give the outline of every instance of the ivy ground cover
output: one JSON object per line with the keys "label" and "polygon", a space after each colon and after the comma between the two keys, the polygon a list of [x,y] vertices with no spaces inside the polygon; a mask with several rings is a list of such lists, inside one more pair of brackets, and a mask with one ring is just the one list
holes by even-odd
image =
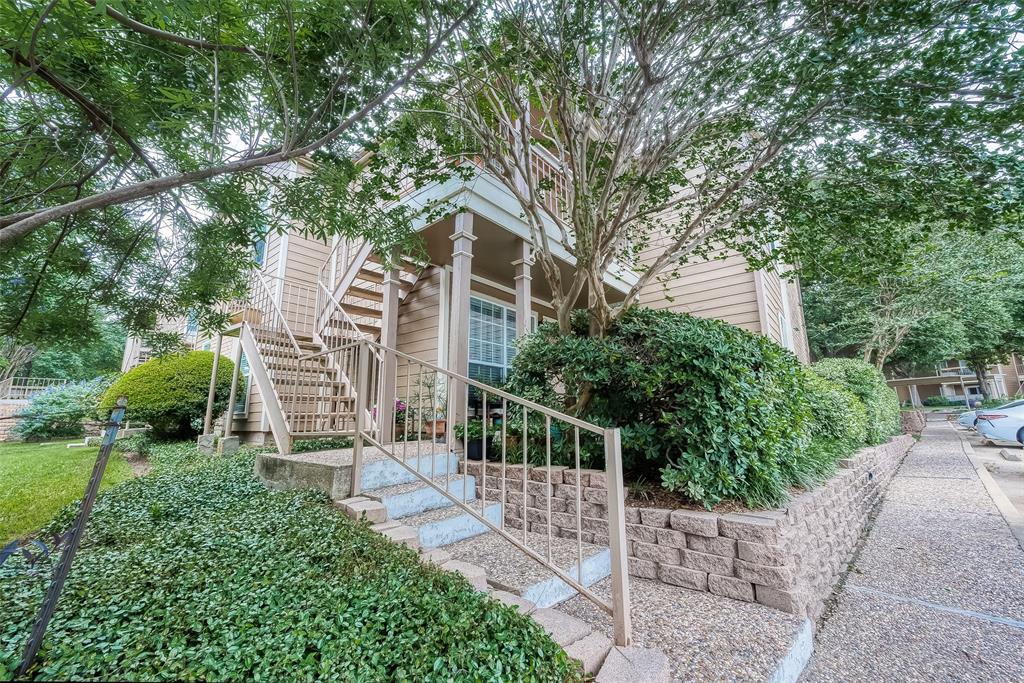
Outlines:
{"label": "ivy ground cover", "polygon": [[[199,459],[192,445],[158,446],[151,451],[154,471],[118,486],[99,498],[87,534],[32,675],[35,679],[164,680],[316,680],[371,681],[400,680],[577,680],[577,668],[531,619],[475,590],[461,577],[422,563],[413,551],[389,543],[366,526],[337,514],[324,496],[310,492],[268,492],[254,476],[252,452],[217,460]],[[52,568],[45,562],[30,568],[18,558],[0,568],[0,680],[11,676]],[[50,525],[66,527],[74,511],[68,508]]]}

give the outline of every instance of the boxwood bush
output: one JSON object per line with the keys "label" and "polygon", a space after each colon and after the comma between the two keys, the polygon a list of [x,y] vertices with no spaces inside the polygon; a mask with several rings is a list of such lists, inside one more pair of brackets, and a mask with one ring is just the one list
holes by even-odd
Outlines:
{"label": "boxwood bush", "polygon": [[[154,437],[179,438],[195,435],[194,421],[198,418],[200,424],[205,412],[214,355],[211,351],[192,351],[152,359],[130,370],[113,383],[104,394],[99,405],[100,415],[108,414],[120,395],[127,396],[126,416],[128,420],[145,422],[152,426]],[[221,355],[219,363],[214,414],[218,415],[226,409],[233,369],[232,360]],[[245,389],[240,377],[239,393]]]}
{"label": "boxwood bush", "polygon": [[19,413],[19,420],[15,427],[15,432],[18,437],[27,440],[39,440],[57,438],[79,437],[84,435],[84,421],[95,416],[98,401],[105,390],[111,385],[113,377],[101,377],[92,380],[70,383],[49,388],[33,397],[28,406]]}
{"label": "boxwood bush", "polygon": [[[198,458],[194,444],[150,446],[153,473],[117,486],[98,500],[32,677],[42,680],[464,681],[504,680],[579,681],[579,669],[532,619],[472,588],[464,578],[419,561],[418,555],[334,511],[325,495],[311,491],[269,492],[253,475],[254,456],[247,449],[230,458]],[[29,569],[18,555],[0,568],[0,680],[11,678],[49,579],[50,560]],[[68,508],[50,527],[65,529],[75,510]]]}
{"label": "boxwood bush", "polygon": [[[828,457],[810,449],[812,411],[804,390],[804,370],[794,355],[768,339],[720,321],[704,319],[680,313],[635,307],[623,315],[602,339],[586,336],[587,318],[582,312],[573,319],[573,334],[560,335],[553,323],[545,324],[520,342],[508,383],[509,389],[559,409],[589,385],[593,397],[583,418],[598,424],[621,427],[624,468],[633,477],[659,476],[667,489],[681,492],[691,500],[709,506],[729,497],[755,507],[776,505],[787,499],[789,486],[814,484],[832,465]],[[571,448],[554,449],[556,453],[571,454]]]}
{"label": "boxwood bush", "polygon": [[843,387],[858,398],[865,406],[867,418],[867,431],[866,440],[869,445],[882,443],[892,436],[900,433],[900,406],[896,392],[887,385],[883,374],[873,366],[859,359],[843,358],[830,358],[819,361],[812,366],[813,371],[822,377]]}

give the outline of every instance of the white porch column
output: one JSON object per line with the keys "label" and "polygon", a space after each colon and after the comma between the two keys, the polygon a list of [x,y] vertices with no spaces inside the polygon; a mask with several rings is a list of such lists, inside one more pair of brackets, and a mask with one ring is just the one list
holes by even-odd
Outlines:
{"label": "white porch column", "polygon": [[[449,337],[448,370],[463,375],[468,375],[468,348],[470,305],[471,266],[473,255],[473,242],[476,238],[473,234],[473,214],[466,212],[455,215],[455,231],[450,237],[453,243],[453,266],[451,282],[451,299]],[[449,427],[464,419],[467,394],[466,386],[459,382],[449,382],[447,415]]]}
{"label": "white porch column", "polygon": [[211,377],[208,394],[208,399],[204,421],[203,435],[208,435],[212,433],[213,407],[215,396],[219,362],[222,346],[222,335],[218,333],[215,346]]}
{"label": "white porch column", "polygon": [[[392,267],[385,275],[383,286],[383,301],[380,343],[389,349],[395,349],[397,344],[397,325],[400,302],[399,298],[401,281],[398,267]],[[385,352],[383,356],[384,360],[383,373],[383,391],[381,399],[381,437],[383,443],[391,443],[394,439],[394,409],[396,393],[397,358],[392,352]],[[396,264],[400,254],[396,253],[391,256]]]}
{"label": "white porch column", "polygon": [[531,284],[532,279],[531,268],[533,263],[531,245],[526,240],[520,240],[520,258],[512,262],[515,268],[516,338],[521,337],[530,333],[531,311],[531,301],[532,297]]}

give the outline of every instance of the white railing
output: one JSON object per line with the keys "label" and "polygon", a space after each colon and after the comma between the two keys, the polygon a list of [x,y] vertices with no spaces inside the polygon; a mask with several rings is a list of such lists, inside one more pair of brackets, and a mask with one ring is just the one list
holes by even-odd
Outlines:
{"label": "white railing", "polygon": [[970,367],[959,367],[955,368],[940,368],[940,376],[965,377],[974,377],[976,373]]}
{"label": "white railing", "polygon": [[547,187],[543,192],[542,200],[547,209],[555,216],[563,216],[568,213],[568,209],[570,205],[570,189],[568,180],[557,159],[546,150],[538,145],[534,145],[530,151],[530,171],[535,179],[535,185],[541,185]]}
{"label": "white railing", "polygon": [[[603,428],[365,339],[302,358],[303,363],[317,363],[327,356],[354,381],[352,495],[358,495],[363,451],[367,445],[377,448],[446,498],[612,616],[617,644],[628,645],[630,638],[629,592],[620,430]],[[611,564],[611,600],[599,596],[584,583],[585,550],[604,552],[582,527],[583,467],[603,460],[607,487],[608,527],[607,545]],[[560,529],[559,538],[575,541],[575,566],[565,570],[553,559],[552,502],[555,497],[554,485],[544,479],[554,464],[566,467],[562,480],[574,488],[573,499],[567,502],[575,516],[575,529]],[[452,494],[448,485],[453,472],[423,472],[414,465],[424,443],[443,437],[447,452],[459,452],[459,468],[465,475],[472,469],[479,469],[477,484],[480,495],[471,500],[464,485],[461,494]],[[488,503],[501,503],[500,521],[495,522],[486,515]],[[481,450],[479,465],[471,463],[469,455],[475,441]],[[459,405],[460,426],[448,421],[453,405]],[[539,513],[545,521],[534,531],[528,528]],[[522,508],[520,516],[505,515],[511,504]],[[542,474],[540,482],[532,478],[527,463]],[[481,415],[469,417],[474,408]]]}
{"label": "white railing", "polygon": [[61,386],[67,383],[67,379],[23,377],[11,377],[0,382],[0,399],[19,400],[29,399],[40,393],[52,387]]}

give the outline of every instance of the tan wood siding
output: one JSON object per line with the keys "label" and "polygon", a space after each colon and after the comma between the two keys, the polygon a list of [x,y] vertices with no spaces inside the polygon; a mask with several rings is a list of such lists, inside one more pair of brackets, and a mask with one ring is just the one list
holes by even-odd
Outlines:
{"label": "tan wood siding", "polygon": [[790,308],[791,322],[794,345],[794,352],[803,363],[811,363],[810,351],[806,328],[801,290],[799,279],[790,280],[787,291],[790,299]]}
{"label": "tan wood siding", "polygon": [[273,276],[277,276],[280,258],[283,244],[284,236],[275,232],[272,232],[266,236],[265,245],[265,256],[263,265],[261,269],[264,275]]}
{"label": "tan wood siding", "polygon": [[330,254],[331,246],[327,243],[321,240],[314,239],[293,231],[289,236],[288,253],[285,274],[286,279],[314,286],[316,285],[320,269]]}
{"label": "tan wood siding", "polygon": [[[703,317],[719,319],[755,331],[760,331],[760,322],[754,273],[748,271],[745,257],[735,252],[722,252],[722,258],[685,264],[674,271],[668,271],[661,279],[650,284],[640,293],[639,304],[653,308],[674,310]],[[646,251],[641,260],[648,264],[658,254],[655,249]]]}
{"label": "tan wood siding", "polygon": [[[399,307],[396,349],[429,363],[437,364],[439,358],[438,349],[438,330],[442,314],[441,299],[441,287],[442,267],[432,266],[425,269]],[[408,391],[414,394],[419,375],[407,377],[406,366],[399,363],[396,385],[398,396],[408,399]]]}
{"label": "tan wood siding", "polygon": [[[471,294],[478,294],[501,302],[513,308],[515,307],[515,294],[502,288],[495,287],[483,282],[473,281],[471,285]],[[555,317],[554,309],[532,300],[531,309],[536,316],[539,323],[546,319],[551,319]],[[501,284],[510,289],[515,287],[515,280]],[[535,277],[543,277],[538,271],[540,267],[534,267]]]}

